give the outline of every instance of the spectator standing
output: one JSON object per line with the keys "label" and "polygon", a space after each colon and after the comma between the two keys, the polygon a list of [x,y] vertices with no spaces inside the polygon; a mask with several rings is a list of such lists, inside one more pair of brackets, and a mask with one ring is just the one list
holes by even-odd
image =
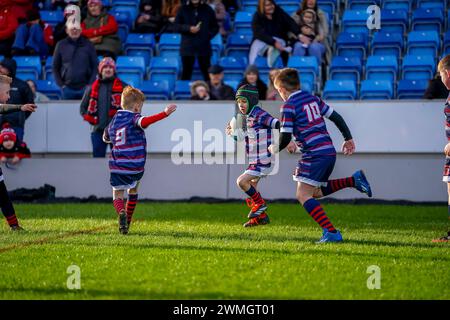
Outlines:
{"label": "spectator standing", "polygon": [[95,80],[98,62],[95,49],[91,42],[85,38],[81,36],[81,29],[80,25],[76,19],[72,20],[69,19],[66,25],[66,29],[68,37],[57,44],[53,59],[53,73],[56,83],[61,87],[63,99],[82,99],[85,88]]}
{"label": "spectator standing", "polygon": [[102,0],[88,0],[88,14],[81,24],[82,30],[82,35],[89,39],[93,43],[97,53],[97,55],[116,58],[122,52],[122,43],[117,33],[118,31],[118,24],[114,17],[106,12],[103,8]]}
{"label": "spectator standing", "polygon": [[253,16],[252,22],[253,38],[249,55],[249,63],[253,65],[257,57],[267,54],[268,67],[273,67],[276,61],[280,55],[285,66],[289,58],[289,54],[292,50],[288,43],[289,39],[289,32],[299,35],[300,29],[294,20],[281,8],[275,4],[274,0],[259,0],[257,10]]}
{"label": "spectator standing", "polygon": [[209,6],[213,9],[216,15],[216,19],[218,23],[219,27],[219,33],[224,37],[227,35],[231,28],[230,20],[230,16],[221,0],[208,0],[208,2]]}
{"label": "spectator standing", "polygon": [[175,26],[178,32],[181,33],[181,41],[180,54],[182,61],[182,80],[191,80],[193,69],[196,58],[205,81],[208,81],[208,69],[210,66],[210,61],[212,54],[211,39],[218,33],[219,29],[214,11],[212,10],[210,6],[200,0],[188,0],[181,8],[178,13],[175,22]]}
{"label": "spectator standing", "polygon": [[267,86],[260,78],[259,72],[258,68],[254,65],[249,65],[245,71],[244,76],[244,77],[241,81],[238,86],[238,88],[240,88],[244,85],[250,85],[256,87],[258,90],[259,96],[259,100],[266,100],[267,92]]}
{"label": "spectator standing", "polygon": [[127,85],[116,76],[116,66],[114,60],[109,57],[103,58],[98,67],[98,77],[86,91],[80,105],[80,112],[84,120],[88,122],[92,125],[91,140],[93,148],[93,157],[105,157],[106,153],[107,145],[102,138],[104,129],[107,127],[113,117],[121,106],[121,95],[123,90]]}
{"label": "spectator standing", "polygon": [[[329,30],[328,27],[328,20],[326,15],[322,10],[318,8],[316,0],[303,0],[299,10],[293,14],[293,18],[300,27],[307,26],[310,28],[314,27],[314,38],[312,38],[306,34],[301,34],[299,37],[299,41],[295,45],[293,54],[299,56],[315,56],[318,60],[320,66],[325,53],[326,64],[330,61],[329,53],[331,52],[327,38]],[[313,18],[310,13],[312,11],[316,14]]]}
{"label": "spectator standing", "polygon": [[38,9],[32,9],[28,15],[28,20],[26,23],[20,24],[16,31],[16,35],[15,40],[12,46],[12,56],[21,55],[39,55],[44,60],[49,54],[51,52],[54,45],[53,30],[49,24],[41,20],[40,14]]}
{"label": "spectator standing", "polygon": [[[27,83],[17,78],[16,73],[17,65],[15,60],[10,58],[6,58],[0,62],[0,74],[12,78],[12,82],[10,85],[9,98],[6,103],[17,105],[34,104],[33,94]],[[9,123],[11,127],[15,132],[19,141],[23,141],[25,121],[30,116],[31,112],[20,111],[8,114],[4,114],[1,116],[0,127],[5,123]]]}
{"label": "spectator standing", "polygon": [[224,84],[223,80],[224,76],[223,69],[220,65],[213,65],[208,69],[210,81],[208,83],[212,100],[235,100],[235,93],[232,87],[228,86],[229,85]]}

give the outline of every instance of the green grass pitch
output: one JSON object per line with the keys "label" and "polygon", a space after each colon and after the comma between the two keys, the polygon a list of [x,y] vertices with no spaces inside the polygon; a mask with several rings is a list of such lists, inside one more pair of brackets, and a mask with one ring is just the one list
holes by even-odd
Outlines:
{"label": "green grass pitch", "polygon": [[[241,203],[214,204],[162,203],[138,203],[135,216],[129,236],[120,235],[112,204],[83,204],[15,205],[26,233],[11,233],[5,223],[0,228],[0,299],[450,299],[450,245],[441,243],[434,244],[429,241],[446,231],[447,208],[443,206],[348,205],[328,204],[325,208],[331,220],[344,236],[345,243],[316,245],[322,231],[298,204],[271,204],[268,212],[272,221],[270,225],[248,229],[242,227],[248,209]],[[66,284],[68,276],[67,268],[75,263],[81,269],[81,290],[69,290]],[[367,286],[367,267],[377,265],[381,272],[381,289],[369,290]]]}

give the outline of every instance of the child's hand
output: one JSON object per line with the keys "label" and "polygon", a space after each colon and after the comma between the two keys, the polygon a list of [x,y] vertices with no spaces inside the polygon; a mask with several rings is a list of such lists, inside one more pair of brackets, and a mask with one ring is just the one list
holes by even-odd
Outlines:
{"label": "child's hand", "polygon": [[271,144],[268,148],[268,151],[272,154],[278,153],[279,151],[279,146]]}
{"label": "child's hand", "polygon": [[21,107],[21,111],[28,112],[34,112],[36,110],[37,106],[34,104],[26,104]]}
{"label": "child's hand", "polygon": [[293,141],[292,141],[288,144],[287,149],[287,151],[292,154],[296,152],[298,148],[295,142]]}
{"label": "child's hand", "polygon": [[18,156],[14,156],[11,160],[11,164],[15,165],[15,164],[19,163],[20,159]]}
{"label": "child's hand", "polygon": [[447,144],[444,149],[444,152],[446,156],[450,156],[450,142],[448,143]]}
{"label": "child's hand", "polygon": [[345,141],[342,146],[342,150],[345,156],[346,155],[350,155],[354,153],[355,149],[355,144],[353,140],[354,139],[350,139],[350,140]]}
{"label": "child's hand", "polygon": [[176,111],[177,107],[176,105],[172,104],[168,106],[167,106],[164,111],[168,116],[174,112]]}
{"label": "child's hand", "polygon": [[225,131],[226,135],[230,136],[234,133],[231,131],[233,131],[231,126],[230,123],[228,123],[225,129]]}

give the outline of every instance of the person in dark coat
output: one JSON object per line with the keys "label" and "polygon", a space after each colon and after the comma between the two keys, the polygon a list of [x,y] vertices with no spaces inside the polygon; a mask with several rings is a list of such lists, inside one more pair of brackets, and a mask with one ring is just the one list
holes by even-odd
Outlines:
{"label": "person in dark coat", "polygon": [[259,72],[258,68],[254,65],[249,65],[246,70],[244,74],[244,78],[241,81],[238,86],[238,88],[242,87],[244,85],[251,85],[257,88],[258,90],[259,96],[259,100],[266,100],[267,90],[267,85],[261,80],[259,76]]}
{"label": "person in dark coat", "polygon": [[[20,79],[16,78],[16,73],[17,65],[14,59],[6,58],[0,62],[0,74],[3,75],[8,76],[13,79],[11,84],[10,97],[6,104],[22,105],[29,104],[34,104],[34,96],[32,91],[26,82]],[[18,112],[1,115],[0,127],[5,123],[9,123],[11,127],[15,132],[19,141],[23,141],[25,121],[31,114],[31,112],[18,111]]]}
{"label": "person in dark coat", "polygon": [[224,69],[219,65],[213,65],[208,69],[210,81],[207,82],[210,90],[211,100],[235,100],[235,93],[232,87],[228,86],[229,85],[224,84],[223,80],[224,76]]}
{"label": "person in dark coat", "polygon": [[163,21],[160,10],[156,5],[157,1],[153,0],[141,0],[140,5],[140,11],[138,16],[135,22],[135,33],[158,33],[162,27]]}
{"label": "person in dark coat", "polygon": [[426,99],[446,99],[449,95],[449,91],[442,82],[440,75],[438,75],[433,79],[429,80],[428,86],[424,94],[423,98]]}
{"label": "person in dark coat", "polygon": [[61,87],[63,99],[82,99],[86,86],[92,83],[96,77],[96,71],[98,63],[96,51],[92,43],[81,35],[81,28],[80,23],[76,22],[66,24],[66,29],[68,37],[60,41],[56,46],[53,61],[53,73],[56,83]]}
{"label": "person in dark coat", "polygon": [[80,105],[80,113],[85,121],[91,124],[92,128],[91,136],[91,140],[93,148],[93,157],[105,157],[106,153],[107,145],[102,138],[104,130],[108,125],[115,114],[120,109],[121,103],[121,95],[127,84],[120,80],[116,74],[116,66],[114,60],[109,57],[105,57],[100,63],[98,69],[98,78],[86,91]]}
{"label": "person in dark coat", "polygon": [[205,81],[209,81],[208,74],[208,69],[210,66],[210,61],[212,54],[211,39],[218,33],[219,29],[214,10],[202,0],[188,0],[179,10],[175,20],[175,31],[181,33],[181,41],[180,54],[182,61],[183,68],[182,73],[182,80],[191,80],[195,59],[197,59]]}
{"label": "person in dark coat", "polygon": [[252,22],[253,38],[249,55],[249,64],[254,64],[257,56],[267,54],[269,67],[272,67],[280,54],[285,66],[292,48],[289,45],[289,34],[290,32],[297,36],[300,36],[300,29],[293,18],[288,15],[284,10],[275,4],[274,0],[259,0],[257,10],[253,16]]}

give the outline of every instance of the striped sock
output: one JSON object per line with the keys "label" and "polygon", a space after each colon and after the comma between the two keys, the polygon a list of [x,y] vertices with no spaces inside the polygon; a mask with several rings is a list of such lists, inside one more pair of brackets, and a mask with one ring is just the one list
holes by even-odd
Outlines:
{"label": "striped sock", "polygon": [[259,192],[257,192],[255,188],[252,185],[250,188],[246,193],[252,199],[254,203],[259,204],[265,203]]}
{"label": "striped sock", "polygon": [[326,196],[340,190],[345,188],[354,187],[355,185],[355,181],[353,177],[346,177],[348,178],[344,178],[333,180],[329,180],[326,187],[321,187],[322,193],[325,197]]}
{"label": "striped sock", "polygon": [[16,216],[15,213],[13,213],[9,215],[5,215],[5,216],[10,227],[17,226],[18,226],[18,221]]}
{"label": "striped sock", "polygon": [[128,196],[128,200],[126,204],[127,221],[129,225],[131,223],[133,214],[137,203],[138,195],[139,194],[129,194]]}
{"label": "striped sock", "polygon": [[336,230],[330,221],[325,212],[318,201],[313,198],[308,199],[303,205],[305,209],[314,220],[324,229],[326,228],[330,232],[334,233],[337,231]]}
{"label": "striped sock", "polygon": [[124,206],[124,200],[122,199],[114,199],[113,202],[114,207],[116,210],[117,214],[119,214],[125,211]]}

